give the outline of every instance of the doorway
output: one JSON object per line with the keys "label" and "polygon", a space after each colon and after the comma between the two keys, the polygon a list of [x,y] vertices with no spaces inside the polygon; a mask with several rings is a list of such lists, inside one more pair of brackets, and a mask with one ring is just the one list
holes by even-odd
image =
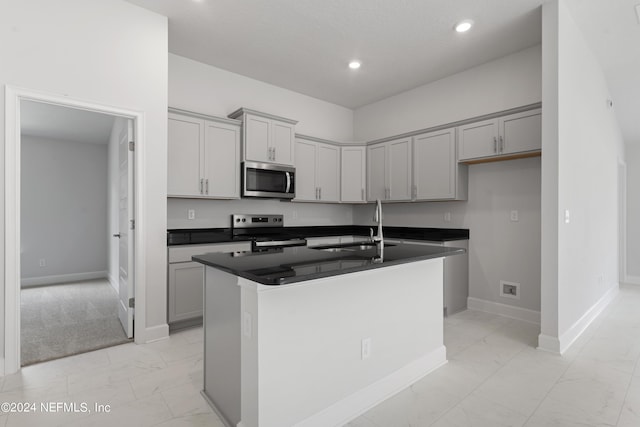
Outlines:
{"label": "doorway", "polygon": [[129,181],[128,142],[131,137],[129,120],[111,115],[33,101],[23,101],[20,108],[21,126],[21,366],[127,342],[132,333],[126,313],[119,306],[120,282],[127,282],[128,265]]}
{"label": "doorway", "polygon": [[[22,261],[29,259],[33,266],[33,256],[37,257],[36,262],[37,268],[47,268],[50,259],[57,268],[63,263],[53,250],[49,259],[32,254],[25,256],[32,248],[23,246],[21,222],[23,206],[21,187],[25,179],[22,170],[23,143],[21,134],[24,126],[28,126],[29,114],[23,111],[23,107],[33,103],[40,107],[48,107],[74,115],[90,114],[108,116],[111,121],[111,138],[117,141],[116,152],[118,156],[125,152],[125,158],[116,158],[115,177],[117,184],[111,186],[118,192],[113,217],[118,225],[115,230],[105,223],[102,231],[108,234],[107,252],[111,255],[113,246],[117,248],[117,265],[115,280],[110,268],[63,273],[59,270],[43,277],[26,277],[27,285],[54,285],[48,282],[76,283],[75,291],[79,291],[83,285],[93,285],[89,294],[98,295],[101,281],[111,293],[116,295],[115,316],[123,335],[128,339],[134,336],[133,308],[134,294],[137,287],[134,279],[137,275],[133,262],[142,258],[142,251],[135,248],[134,241],[138,239],[137,231],[129,229],[134,225],[136,201],[134,189],[137,180],[136,173],[141,174],[141,170],[134,170],[134,163],[141,160],[134,158],[134,135],[142,141],[142,132],[137,127],[142,125],[142,114],[67,98],[48,95],[13,88],[6,86],[5,178],[5,325],[4,329],[5,343],[4,357],[0,362],[4,374],[15,372],[21,367],[21,304]],[[67,212],[66,219],[79,220],[82,208]],[[39,176],[41,182],[53,180],[53,173]],[[66,126],[66,130],[72,133],[80,132],[79,126]],[[95,317],[99,302],[89,303]],[[63,242],[59,237],[60,248],[58,252],[64,255]],[[63,175],[67,172],[62,164],[57,170]],[[76,233],[86,232],[87,228],[77,227]],[[106,192],[107,181],[101,183]],[[119,266],[123,258],[127,265]],[[73,353],[92,350],[88,348]],[[144,320],[137,327],[144,327]],[[144,291],[143,285],[140,290],[141,295]],[[127,221],[119,221],[123,216]],[[50,195],[50,201],[56,197]]]}

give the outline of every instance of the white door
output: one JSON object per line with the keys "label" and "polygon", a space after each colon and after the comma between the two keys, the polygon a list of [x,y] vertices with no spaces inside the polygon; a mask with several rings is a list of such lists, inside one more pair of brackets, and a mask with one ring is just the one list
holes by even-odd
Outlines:
{"label": "white door", "polygon": [[388,142],[388,181],[388,199],[397,200],[411,200],[411,138]]}
{"label": "white door", "polygon": [[303,140],[296,140],[297,146],[295,152],[295,164],[296,168],[295,185],[295,200],[300,201],[313,201],[318,199],[318,193],[316,183],[316,143]]}
{"label": "white door", "polygon": [[134,234],[132,229],[134,214],[133,204],[134,200],[133,185],[133,157],[134,151],[129,149],[130,143],[133,139],[133,121],[128,119],[119,136],[119,301],[118,316],[128,338],[133,338],[133,326],[134,310],[130,303],[134,297],[134,266],[133,262],[134,250]]}

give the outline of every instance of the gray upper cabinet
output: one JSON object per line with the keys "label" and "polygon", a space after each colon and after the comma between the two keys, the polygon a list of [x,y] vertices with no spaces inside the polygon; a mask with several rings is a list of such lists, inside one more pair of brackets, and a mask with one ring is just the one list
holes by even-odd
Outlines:
{"label": "gray upper cabinet", "polygon": [[419,135],[413,136],[413,180],[412,199],[421,201],[430,200],[467,200],[467,165],[458,164],[456,157],[456,128],[451,128],[438,131],[430,132]]}
{"label": "gray upper cabinet", "polygon": [[541,108],[497,118],[463,125],[458,128],[458,160],[467,162],[499,160],[503,158],[525,157],[539,154],[541,147]]}
{"label": "gray upper cabinet", "polygon": [[168,170],[167,193],[168,197],[209,198],[232,199],[240,197],[240,125],[238,121],[218,118],[185,112],[171,111],[168,117]]}
{"label": "gray upper cabinet", "polygon": [[274,163],[286,165],[294,165],[295,159],[295,125],[297,121],[243,108],[229,114],[230,118],[242,120],[243,125],[242,140],[243,150],[242,159],[248,161]]}
{"label": "gray upper cabinet", "polygon": [[368,199],[372,201],[378,199],[386,201],[411,201],[412,175],[412,164],[411,160],[412,150],[412,138],[401,138],[394,140],[367,146],[367,177]]}
{"label": "gray upper cabinet", "polygon": [[295,201],[340,202],[340,147],[330,144],[316,141],[316,138],[306,139],[310,137],[299,137],[296,141],[295,157],[296,177],[296,194]]}
{"label": "gray upper cabinet", "polygon": [[350,203],[362,203],[366,202],[366,147],[362,146],[343,146],[341,149],[341,192],[340,201]]}

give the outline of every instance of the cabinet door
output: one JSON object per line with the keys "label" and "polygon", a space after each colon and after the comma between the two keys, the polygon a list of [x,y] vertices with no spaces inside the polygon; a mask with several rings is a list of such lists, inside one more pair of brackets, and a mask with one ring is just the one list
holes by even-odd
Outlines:
{"label": "cabinet door", "polygon": [[463,160],[480,158],[498,155],[498,120],[494,119],[461,126],[458,129],[458,160]]}
{"label": "cabinet door", "polygon": [[541,150],[541,110],[535,110],[512,115],[500,119],[500,128],[501,134],[500,138],[501,154],[510,154],[523,152]]}
{"label": "cabinet door", "polygon": [[341,201],[346,202],[362,202],[366,201],[365,195],[366,181],[366,152],[365,147],[341,147]]}
{"label": "cabinet door", "polygon": [[320,200],[328,202],[338,202],[340,198],[340,148],[332,145],[317,143],[317,156],[316,183],[320,190]]}
{"label": "cabinet door", "polygon": [[411,199],[411,162],[411,138],[388,142],[388,182],[387,186],[388,190],[388,199],[398,201]]}
{"label": "cabinet door", "polygon": [[270,162],[271,120],[262,117],[246,114],[244,118],[244,156],[245,160],[264,162]]}
{"label": "cabinet door", "polygon": [[367,188],[368,200],[373,201],[377,199],[385,200],[386,192],[386,147],[384,143],[367,147]]}
{"label": "cabinet door", "polygon": [[204,194],[212,198],[239,198],[240,194],[240,127],[229,124],[205,121],[205,134],[203,146],[204,170]]}
{"label": "cabinet door", "polygon": [[295,137],[295,129],[294,125],[287,123],[273,120],[271,121],[272,131],[272,137],[270,145],[273,151],[273,156],[271,161],[279,164],[294,165]]}
{"label": "cabinet door", "polygon": [[455,128],[419,135],[414,137],[413,175],[414,179],[414,198],[418,200],[448,199],[455,198],[457,161],[455,157]]}
{"label": "cabinet door", "polygon": [[173,322],[195,318],[202,316],[203,310],[203,282],[204,266],[196,262],[187,262],[181,263],[169,264],[168,297],[168,312],[169,322]]}
{"label": "cabinet door", "polygon": [[204,135],[204,121],[190,117],[173,114],[169,114],[168,121],[168,167],[167,196],[201,196],[200,186],[201,170],[200,142]]}
{"label": "cabinet door", "polygon": [[316,143],[303,140],[297,140],[297,146],[295,152],[295,165],[296,169],[295,184],[295,200],[300,201],[313,201],[317,200],[316,169]]}

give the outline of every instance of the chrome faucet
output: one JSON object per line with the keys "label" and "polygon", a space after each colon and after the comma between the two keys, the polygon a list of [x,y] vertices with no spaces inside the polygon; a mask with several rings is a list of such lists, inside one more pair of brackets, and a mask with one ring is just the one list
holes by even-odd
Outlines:
{"label": "chrome faucet", "polygon": [[373,242],[380,242],[384,247],[384,242],[382,222],[382,209],[381,200],[377,198],[376,203],[376,207],[373,220],[377,222],[377,234],[375,237],[373,234],[373,228],[370,228],[370,237]]}
{"label": "chrome faucet", "polygon": [[373,220],[377,222],[378,229],[376,237],[373,234],[373,228],[370,228],[370,235],[371,241],[375,243],[377,248],[376,255],[372,260],[375,263],[384,263],[384,242],[382,222],[382,209],[381,200],[377,198],[375,212]]}

